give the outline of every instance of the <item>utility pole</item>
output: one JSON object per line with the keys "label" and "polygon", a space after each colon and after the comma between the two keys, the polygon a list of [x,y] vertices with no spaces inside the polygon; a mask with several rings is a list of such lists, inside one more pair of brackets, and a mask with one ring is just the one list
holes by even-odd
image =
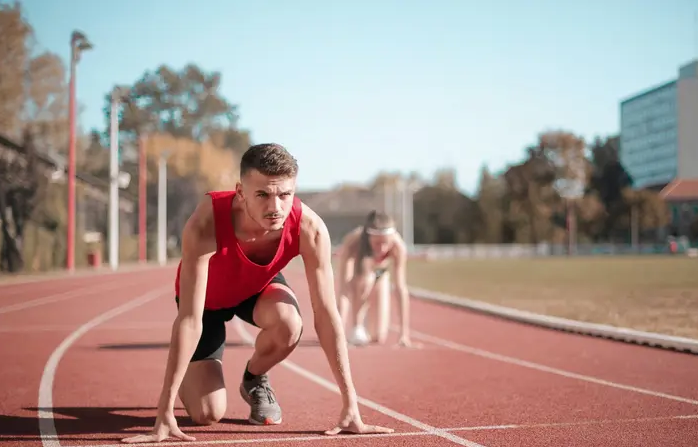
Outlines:
{"label": "utility pole", "polygon": [[73,31],[71,38],[71,51],[70,72],[69,95],[69,136],[68,159],[68,204],[67,241],[66,269],[71,272],[74,271],[75,263],[75,238],[76,202],[75,191],[76,169],[76,81],[77,63],[79,62],[81,53],[93,47],[84,34],[78,31]]}

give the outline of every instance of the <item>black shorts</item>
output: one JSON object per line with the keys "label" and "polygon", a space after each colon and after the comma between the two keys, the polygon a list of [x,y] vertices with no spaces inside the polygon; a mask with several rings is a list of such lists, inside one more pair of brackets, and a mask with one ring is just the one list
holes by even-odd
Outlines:
{"label": "black shorts", "polygon": [[[231,321],[234,316],[237,316],[244,321],[256,327],[260,327],[254,321],[253,316],[253,312],[258,299],[263,291],[248,298],[236,306],[229,308],[210,310],[205,309],[203,313],[203,327],[201,336],[195,351],[190,361],[192,362],[207,359],[222,359],[226,338],[226,322]],[[280,271],[268,284],[281,284],[290,288]],[[294,296],[294,305],[300,314],[299,306]],[[179,299],[176,295],[175,300],[179,308]]]}

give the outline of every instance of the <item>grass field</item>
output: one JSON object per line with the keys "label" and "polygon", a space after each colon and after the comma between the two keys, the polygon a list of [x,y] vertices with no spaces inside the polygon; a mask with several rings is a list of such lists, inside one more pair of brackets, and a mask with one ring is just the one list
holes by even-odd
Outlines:
{"label": "grass field", "polygon": [[698,339],[698,260],[684,257],[658,257],[615,257],[449,260],[430,261],[412,260],[408,266],[408,283],[413,286],[539,313],[589,322],[600,323]]}

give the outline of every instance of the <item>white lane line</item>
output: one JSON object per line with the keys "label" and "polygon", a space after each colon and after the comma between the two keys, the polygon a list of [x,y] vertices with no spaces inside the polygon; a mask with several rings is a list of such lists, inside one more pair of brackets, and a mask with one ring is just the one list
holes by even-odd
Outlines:
{"label": "white lane line", "polygon": [[417,331],[413,330],[410,332],[414,338],[444,347],[490,359],[506,363],[520,366],[565,377],[597,384],[665,399],[686,403],[693,405],[698,405],[698,400],[683,397],[632,386],[602,379],[595,377],[559,369],[528,361],[491,352],[486,350],[473,347],[451,341]]}
{"label": "white lane line", "polygon": [[663,416],[658,417],[636,418],[616,419],[588,420],[569,422],[545,423],[521,424],[511,424],[487,426],[476,426],[449,428],[441,429],[447,431],[464,431],[497,430],[520,429],[536,428],[559,427],[610,424],[619,424],[655,422],[698,419],[698,413],[691,415]]}
{"label": "white lane line", "polygon": [[135,262],[121,265],[116,271],[104,268],[96,271],[88,269],[75,271],[71,273],[67,272],[58,272],[52,273],[19,275],[13,278],[9,277],[0,279],[0,289],[31,284],[42,284],[54,282],[61,282],[67,280],[78,280],[86,278],[98,278],[128,274],[132,273],[147,272],[153,270],[164,270],[177,265],[179,259],[173,259],[164,266],[154,263],[147,263]]}
{"label": "white lane line", "polygon": [[[319,441],[330,442],[334,440],[341,440],[362,438],[393,437],[428,436],[432,436],[431,433],[421,431],[419,432],[411,432],[380,434],[351,435],[337,435],[333,436],[325,435],[307,436],[285,437],[259,437],[244,439],[227,439],[203,441],[165,441],[158,443],[147,443],[146,446],[197,445],[216,445],[223,444],[227,445],[242,444],[256,444],[277,442],[284,443],[298,442]],[[122,447],[126,444],[121,443],[119,444],[106,444],[84,445],[64,446],[67,447]]]}
{"label": "white lane line", "polygon": [[[203,445],[234,444],[249,444],[279,442],[285,443],[317,441],[330,442],[334,440],[371,438],[425,436],[434,436],[434,434],[424,431],[385,434],[349,435],[343,435],[331,436],[323,435],[271,438],[273,437],[257,437],[250,439],[228,439],[204,441],[164,441],[160,443],[153,443],[147,445]],[[459,431],[478,431],[554,427],[581,425],[586,425],[643,422],[657,422],[675,420],[698,419],[698,415],[680,415],[663,417],[608,420],[594,420],[574,422],[530,424],[515,424],[445,428],[439,429],[446,432]],[[76,445],[68,447],[123,447],[123,443],[115,444]]]}
{"label": "white lane line", "polygon": [[[23,325],[16,327],[0,327],[0,333],[11,333],[26,332],[30,333],[41,332],[66,331],[73,331],[76,325]],[[112,330],[116,331],[123,330],[146,330],[150,329],[157,330],[161,329],[165,327],[171,328],[171,323],[164,323],[159,321],[157,322],[136,322],[113,325],[104,325],[95,329],[100,330]]]}
{"label": "white lane line", "polygon": [[[358,396],[357,399],[358,403],[384,414],[397,420],[404,422],[429,434],[441,437],[459,445],[463,445],[469,447],[486,447],[482,445],[459,437],[445,431],[429,425],[386,407],[368,399]],[[320,386],[329,390],[337,394],[342,394],[337,385],[286,359],[280,364]],[[238,319],[234,319],[233,323],[241,337],[246,343],[253,344],[255,339],[240,322]]]}
{"label": "white lane line", "polygon": [[106,287],[95,287],[95,285],[86,286],[47,296],[6,306],[0,307],[0,314],[8,313],[34,307],[41,305],[65,300],[73,298],[85,297],[91,294],[105,292],[123,287],[123,282],[115,282],[110,284]]}
{"label": "white lane line", "polygon": [[91,329],[110,319],[162,296],[166,293],[171,291],[171,286],[156,289],[142,295],[137,298],[101,314],[79,327],[63,340],[59,346],[53,351],[44,368],[39,387],[38,404],[38,413],[40,437],[43,447],[61,447],[56,430],[53,411],[53,384],[56,371],[60,360],[73,343]]}

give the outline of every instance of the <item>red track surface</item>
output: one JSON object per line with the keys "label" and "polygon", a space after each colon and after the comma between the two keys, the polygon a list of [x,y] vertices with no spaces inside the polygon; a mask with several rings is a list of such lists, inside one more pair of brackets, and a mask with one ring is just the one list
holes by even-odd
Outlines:
{"label": "red track surface", "polygon": [[[224,363],[229,397],[227,419],[211,427],[192,427],[180,409],[180,426],[198,439],[190,445],[233,445],[242,444],[283,446],[444,446],[448,445],[493,446],[698,446],[698,357],[547,330],[417,301],[413,302],[414,339],[424,344],[421,349],[407,350],[389,346],[350,349],[351,363],[365,421],[395,428],[395,435],[326,437],[321,433],[336,423],[341,403],[323,353],[316,342],[304,278],[297,271],[286,275],[299,294],[307,327],[303,342],[284,365],[276,367],[270,375],[285,413],[282,426],[256,427],[246,423],[248,409],[236,391],[243,368],[252,351],[247,341],[257,332],[247,324],[230,323]],[[116,444],[122,438],[151,429],[166,359],[170,325],[176,311],[172,295],[173,267],[112,275],[88,276],[0,286],[0,444],[8,446],[64,446]]]}

